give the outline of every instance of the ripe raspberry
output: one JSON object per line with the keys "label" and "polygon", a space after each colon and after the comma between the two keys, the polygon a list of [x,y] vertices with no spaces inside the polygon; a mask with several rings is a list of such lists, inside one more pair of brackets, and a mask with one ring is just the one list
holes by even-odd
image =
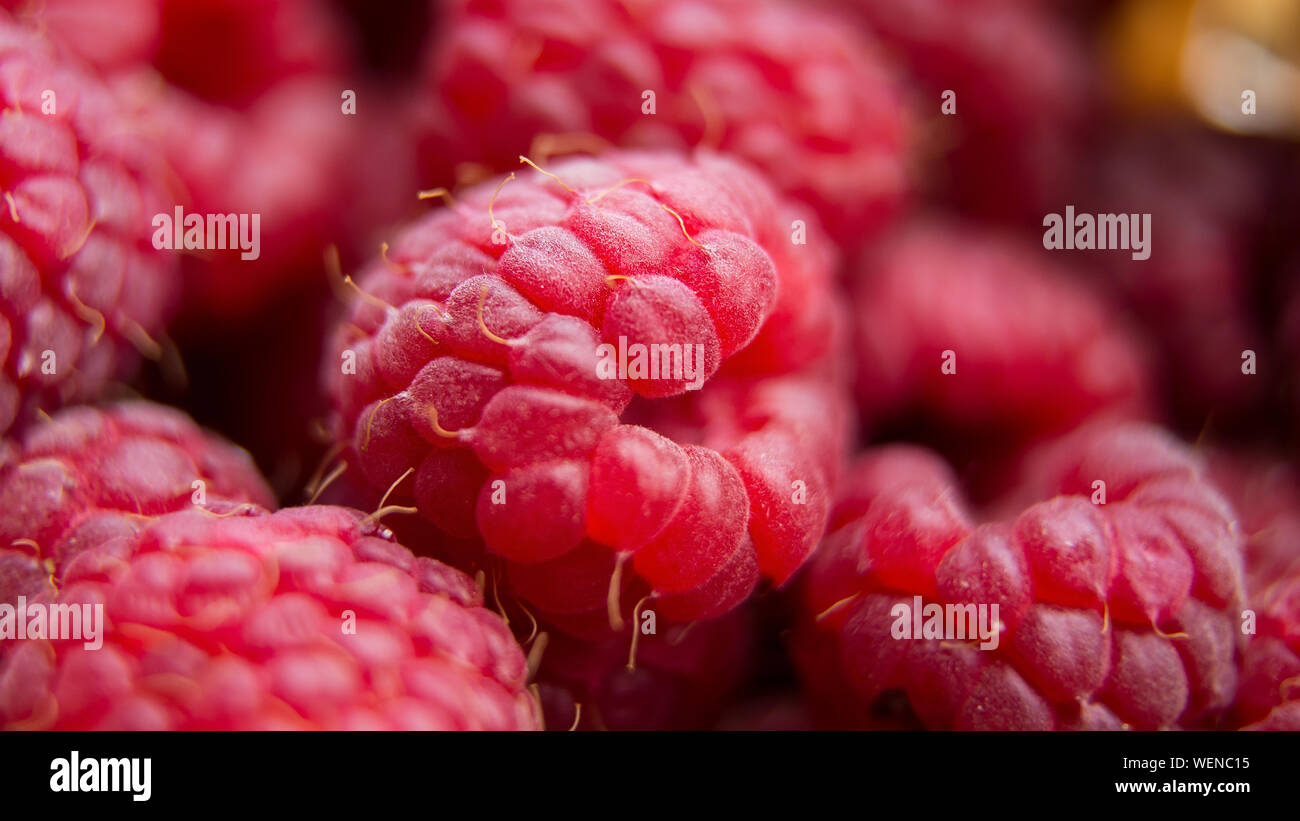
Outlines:
{"label": "ripe raspberry", "polygon": [[[1037,223],[1044,213],[1062,208],[1059,198],[1073,189],[1086,129],[1097,108],[1092,62],[1081,40],[1051,12],[1028,3],[982,0],[830,0],[827,4],[856,16],[906,67],[925,94],[917,109],[932,113],[932,124],[947,149],[942,166],[946,171],[923,183],[970,214],[983,219],[1000,218],[1017,225],[1027,218]],[[942,108],[945,92],[953,92],[951,113]]]}
{"label": "ripe raspberry", "polygon": [[1000,461],[1044,435],[1062,432],[1097,414],[1142,415],[1148,402],[1150,378],[1141,343],[1111,316],[1104,302],[1029,248],[974,228],[937,222],[915,223],[881,247],[866,262],[854,296],[859,408],[867,426],[890,428],[904,419],[910,435],[927,426],[920,438],[942,438],[943,449],[963,468],[968,461]]}
{"label": "ripe raspberry", "polygon": [[242,503],[273,506],[274,499],[245,452],[199,429],[180,412],[143,402],[128,402],[101,408],[80,407],[64,410],[46,422],[34,426],[19,440],[0,444],[0,602],[11,602],[20,594],[32,595],[48,587],[50,574],[87,548],[105,550],[133,539],[149,517],[198,505],[220,513]]}
{"label": "ripe raspberry", "polygon": [[547,729],[562,730],[576,725],[576,729],[642,730],[707,729],[746,678],[753,664],[756,638],[749,608],[741,608],[719,619],[685,626],[671,626],[652,634],[638,635],[633,666],[629,667],[630,648],[626,636],[590,642],[551,632],[537,675]]}
{"label": "ripe raspberry", "polygon": [[498,171],[508,168],[538,134],[582,134],[624,146],[682,149],[702,144],[746,159],[767,174],[782,192],[808,203],[840,243],[858,242],[896,211],[907,187],[904,155],[908,130],[895,82],[874,49],[829,12],[765,0],[673,0],[666,2],[606,0],[456,0],[448,11],[430,51],[423,95],[416,115],[426,136],[422,155],[436,163],[425,172],[434,183],[451,184],[450,162],[471,163]]}
{"label": "ripe raspberry", "polygon": [[[360,279],[367,296],[338,334],[326,374],[337,413],[336,432],[352,444],[352,462],[375,490],[397,483],[391,500],[410,503],[451,538],[485,540],[488,551],[508,561],[508,586],[551,620],[582,634],[652,592],[659,619],[687,621],[720,615],[744,600],[762,575],[780,584],[815,547],[825,521],[832,470],[844,447],[844,415],[838,384],[821,370],[842,359],[832,350],[834,327],[803,322],[800,306],[780,301],[777,292],[806,293],[810,312],[829,304],[816,290],[829,280],[819,235],[806,246],[777,247],[790,241],[770,191],[758,178],[728,160],[704,153],[689,161],[674,155],[612,152],[602,157],[559,163],[547,173],[471,188],[455,206],[416,223]],[[688,392],[684,378],[600,378],[598,345],[633,344],[700,346],[704,390]],[[791,374],[775,340],[790,350],[823,358]],[[772,353],[772,360],[750,358],[732,371],[731,357],[751,345]],[[788,325],[772,325],[774,306],[788,315]]]}
{"label": "ripe raspberry", "polygon": [[124,117],[103,87],[39,37],[0,12],[0,93],[5,111],[0,126],[0,357],[0,434],[42,409],[52,410],[63,403],[96,398],[113,379],[127,376],[137,360],[136,350],[156,357],[161,349],[152,337],[160,333],[172,307],[177,284],[175,260],[158,255],[150,246],[149,221],[164,200],[163,171],[156,159],[156,147],[135,136],[135,124]]}
{"label": "ripe raspberry", "polygon": [[536,727],[536,706],[524,687],[525,661],[504,623],[482,607],[479,593],[469,578],[430,559],[417,559],[368,517],[351,510],[320,506],[222,517],[196,508],[147,519],[119,541],[84,550],[56,571],[54,603],[103,605],[103,647],[89,651],[80,640],[23,640],[0,664],[0,727],[72,729],[530,729]]}
{"label": "ripe raspberry", "polygon": [[[1235,639],[1241,599],[1240,541],[1231,507],[1207,481],[1192,454],[1156,429],[1129,424],[1089,426],[1040,451],[1022,491],[1034,502],[1012,519],[977,524],[963,503],[949,468],[927,451],[900,445],[871,451],[858,464],[833,521],[839,524],[812,563],[804,587],[804,617],[797,652],[809,690],[822,708],[866,725],[969,729],[1162,728],[1211,726],[1231,702],[1236,688]],[[926,604],[984,606],[998,643],[983,650],[959,634],[910,640],[895,630],[896,604],[912,606],[916,595]]]}

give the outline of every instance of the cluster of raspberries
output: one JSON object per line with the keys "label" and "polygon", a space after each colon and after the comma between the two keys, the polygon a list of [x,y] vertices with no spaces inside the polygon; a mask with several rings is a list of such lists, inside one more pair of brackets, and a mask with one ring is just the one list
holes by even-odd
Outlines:
{"label": "cluster of raspberries", "polygon": [[[108,12],[88,0],[0,0],[0,729],[1300,729],[1300,477],[1279,454],[1218,441],[1207,417],[1246,430],[1273,398],[1300,394],[1278,371],[1300,354],[1300,296],[1293,283],[1254,282],[1244,247],[1269,231],[1250,159],[1180,130],[1166,139],[1141,126],[1092,141],[1086,127],[1117,117],[1093,83],[1081,26],[1043,5],[996,0],[448,0],[377,13],[349,0],[125,0]],[[1077,187],[1082,208],[1151,211],[1168,236],[1139,277],[1118,252],[1089,261],[1044,256],[1036,223]],[[157,215],[258,217],[257,248],[159,248]],[[187,400],[183,365],[302,332],[293,350],[199,367]],[[291,465],[239,435],[249,421],[294,451]],[[239,421],[205,403],[225,385],[244,385]],[[1258,255],[1291,272],[1295,255],[1270,247]]]}

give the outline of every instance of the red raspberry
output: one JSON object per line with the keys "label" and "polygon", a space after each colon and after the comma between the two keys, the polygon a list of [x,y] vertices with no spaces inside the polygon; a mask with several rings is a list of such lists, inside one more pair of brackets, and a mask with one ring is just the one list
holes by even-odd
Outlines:
{"label": "red raspberry", "polygon": [[256,259],[245,259],[239,247],[184,254],[185,315],[178,324],[187,341],[216,333],[232,321],[243,321],[309,276],[318,278],[321,251],[329,242],[344,238],[341,202],[354,200],[345,170],[362,130],[341,113],[339,83],[329,78],[303,79],[276,85],[247,109],[238,111],[212,104],[170,87],[159,92],[155,78],[136,74],[118,84],[122,94],[149,135],[158,142],[185,186],[187,197],[170,203],[163,211],[174,220],[174,207],[181,206],[184,214],[257,215],[259,236]]}
{"label": "red raspberry", "polygon": [[[890,52],[900,58],[925,95],[917,109],[927,114],[945,149],[944,174],[933,174],[927,185],[962,207],[965,212],[984,219],[999,217],[1017,225],[1027,217],[1037,223],[1045,213],[1064,207],[1056,199],[1072,189],[1086,126],[1096,107],[1092,60],[1081,40],[1051,12],[1027,3],[998,0],[834,0],[828,4],[856,15]],[[946,114],[941,106],[944,92],[954,92],[955,113]]]}
{"label": "red raspberry", "polygon": [[57,593],[42,602],[103,605],[102,647],[89,650],[81,640],[25,640],[0,663],[0,727],[72,729],[535,729],[537,706],[524,687],[524,656],[499,618],[481,607],[480,592],[466,576],[430,559],[416,559],[370,518],[352,510],[317,506],[241,516],[220,516],[197,508],[147,519],[119,542],[83,551],[56,572]]}
{"label": "red raspberry", "polygon": [[[841,242],[856,241],[882,224],[898,207],[907,186],[904,154],[908,132],[897,88],[875,50],[830,13],[770,0],[636,0],[455,0],[430,51],[424,95],[417,116],[427,137],[422,156],[442,165],[425,169],[431,180],[449,185],[452,162],[472,163],[503,171],[541,134],[585,134],[623,146],[683,148],[704,144],[743,158],[764,171],[783,192],[812,206],[829,230]],[[648,112],[647,92],[654,92],[654,113]]]}
{"label": "red raspberry", "polygon": [[[547,173],[467,190],[455,206],[416,223],[360,279],[367,297],[339,333],[327,369],[339,434],[353,443],[352,461],[376,490],[398,483],[392,500],[413,503],[448,536],[483,540],[493,554],[508,560],[510,587],[548,617],[580,632],[652,592],[659,619],[687,621],[720,615],[744,600],[762,575],[781,584],[812,551],[824,526],[832,470],[844,445],[842,401],[836,379],[811,370],[837,362],[832,323],[802,322],[801,312],[829,304],[817,288],[828,279],[820,236],[793,247],[770,191],[758,178],[722,157],[616,153],[558,164]],[[617,345],[621,336],[630,345],[698,344],[705,377],[723,368],[700,392],[687,391],[683,379],[599,378],[598,344]],[[823,357],[790,375],[775,339],[802,355]],[[777,299],[788,283],[808,296],[805,309]],[[771,352],[771,360],[726,361],[748,346]],[[789,325],[772,325],[773,306],[789,315]],[[660,400],[687,392],[681,403]],[[677,441],[671,427],[690,433]]]}
{"label": "red raspberry", "polygon": [[939,439],[957,463],[1004,461],[1041,436],[1064,431],[1095,415],[1142,415],[1148,404],[1150,375],[1140,342],[1111,316],[1107,304],[1031,248],[974,228],[936,222],[916,223],[877,250],[864,264],[854,296],[859,408],[868,426],[890,428],[904,419],[914,437],[918,426],[929,426],[920,436]]}
{"label": "red raspberry", "polygon": [[[1039,452],[1023,489],[1027,498],[1038,499],[1012,519],[977,524],[965,507],[948,466],[926,451],[900,445],[871,451],[859,463],[834,520],[838,525],[808,570],[798,654],[810,691],[823,709],[865,725],[971,729],[1158,728],[1211,726],[1232,701],[1236,686],[1235,648],[1241,600],[1240,539],[1231,507],[1208,482],[1191,453],[1156,429],[1134,425],[1098,425],[1080,430]],[[909,640],[897,621],[918,595],[925,605],[983,607],[997,642],[984,649],[958,634]]]}
{"label": "red raspberry", "polygon": [[200,506],[219,513],[242,503],[271,506],[275,501],[245,452],[199,429],[181,412],[143,402],[127,402],[99,409],[87,407],[70,408],[31,428],[20,440],[0,445],[0,602],[12,602],[15,596],[45,590],[51,572],[88,548],[111,551],[135,538],[149,516]]}
{"label": "red raspberry", "polygon": [[170,83],[205,100],[235,107],[247,106],[278,82],[298,77],[340,73],[347,65],[347,38],[325,0],[118,0],[109,6],[94,0],[0,0],[0,4],[56,39],[107,76],[149,64]]}
{"label": "red raspberry", "polygon": [[590,642],[551,632],[537,675],[548,730],[561,730],[575,726],[580,729],[638,730],[707,729],[747,676],[754,663],[756,637],[749,608],[741,608],[719,619],[690,625],[670,626],[653,634],[639,635],[633,649],[625,636]]}
{"label": "red raspberry", "polygon": [[161,352],[156,337],[169,314],[177,286],[175,260],[155,253],[150,244],[150,218],[164,203],[163,172],[156,159],[157,148],[135,136],[135,124],[124,117],[103,87],[39,37],[0,12],[0,89],[4,110],[0,125],[0,349],[0,434],[39,409],[53,409],[62,403],[96,398],[113,379],[127,377],[139,350],[155,358]]}
{"label": "red raspberry", "polygon": [[[325,245],[338,242],[348,254],[373,251],[368,232],[418,205],[406,185],[415,163],[384,92],[344,79],[352,64],[349,39],[326,0],[151,0],[127,3],[107,26],[98,24],[100,15],[83,13],[81,0],[51,0],[28,11],[34,23],[101,66],[143,132],[156,141],[184,188],[153,212],[173,217],[176,205],[187,215],[258,215],[260,236],[257,259],[242,259],[240,250],[207,248],[184,255],[183,345],[210,336],[232,321],[247,322],[260,308],[291,296],[294,286],[319,281],[319,258]],[[356,93],[355,113],[344,113],[344,89]]]}

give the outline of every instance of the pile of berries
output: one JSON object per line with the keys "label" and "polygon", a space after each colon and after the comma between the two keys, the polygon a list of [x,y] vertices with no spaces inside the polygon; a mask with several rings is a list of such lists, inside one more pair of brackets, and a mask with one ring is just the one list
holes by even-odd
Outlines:
{"label": "pile of berries", "polygon": [[1242,141],[1247,126],[1192,110],[1156,123],[1135,114],[1108,78],[1125,67],[1121,1],[1091,14],[1004,0],[818,0],[453,0],[397,4],[382,14],[351,0],[129,0],[108,13],[86,0],[0,1],[0,729],[1300,729],[1300,315],[1293,230],[1294,170],[1279,134]]}

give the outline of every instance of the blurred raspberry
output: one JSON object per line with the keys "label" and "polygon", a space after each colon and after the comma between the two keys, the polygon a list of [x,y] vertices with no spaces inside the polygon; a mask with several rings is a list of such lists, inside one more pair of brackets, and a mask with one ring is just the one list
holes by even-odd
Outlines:
{"label": "blurred raspberry", "polygon": [[0,11],[0,92],[5,112],[0,124],[0,353],[0,433],[44,410],[102,395],[112,380],[129,376],[141,352],[156,359],[164,352],[156,340],[172,310],[177,284],[175,260],[159,255],[150,245],[150,218],[167,198],[164,169],[157,161],[157,147],[139,137],[137,124],[122,114],[103,86],[36,34],[18,26]]}
{"label": "blurred raspberry", "polygon": [[90,648],[81,640],[25,639],[0,662],[0,727],[36,729],[535,729],[536,703],[524,688],[525,666],[522,654],[501,619],[481,607],[480,593],[466,576],[429,559],[416,559],[369,518],[343,508],[307,507],[266,514],[219,516],[198,508],[144,519],[117,540],[88,547],[54,571],[55,592],[37,602],[103,606],[102,647]]}
{"label": "blurred raspberry", "polygon": [[538,145],[538,153],[561,153],[609,141],[621,146],[685,148],[702,145],[731,153],[761,168],[783,193],[808,203],[839,242],[854,243],[881,226],[897,210],[908,186],[905,164],[908,130],[895,80],[874,49],[837,16],[826,11],[769,0],[673,0],[666,2],[603,0],[457,0],[450,4],[427,60],[425,88],[415,114],[425,134],[426,177],[434,184],[452,185],[455,163],[503,171],[541,135],[560,135],[553,152]]}
{"label": "blurred raspberry", "polygon": [[89,11],[81,0],[51,0],[23,10],[28,19],[101,68],[144,132],[157,141],[182,186],[157,212],[172,216],[174,207],[182,206],[186,215],[257,215],[259,240],[255,258],[241,258],[241,250],[207,248],[184,256],[184,317],[178,325],[184,346],[218,336],[232,324],[251,323],[261,308],[293,295],[295,287],[307,281],[324,290],[318,271],[323,248],[336,242],[347,255],[372,252],[371,233],[416,205],[410,141],[401,129],[388,92],[355,77],[356,54],[339,14],[326,0],[132,0],[102,26],[103,10]]}
{"label": "blurred raspberry", "polygon": [[[833,520],[836,529],[816,556],[804,581],[804,612],[795,651],[810,691],[824,718],[862,726],[976,729],[1147,729],[1214,726],[1232,701],[1237,684],[1236,649],[1241,601],[1241,542],[1231,507],[1207,481],[1197,461],[1184,447],[1156,429],[1133,425],[1098,425],[1082,429],[1037,453],[1021,491],[1030,503],[1011,519],[977,524],[965,505],[950,469],[930,452],[902,445],[868,451],[854,470]],[[932,613],[909,614],[917,596],[925,606],[985,608],[989,639],[941,630],[917,638],[897,629]]]}
{"label": "blurred raspberry", "polygon": [[[929,169],[935,178],[925,184],[941,197],[951,201],[972,217],[1018,223],[1062,208],[1058,198],[1075,187],[1076,169],[1097,104],[1090,59],[1077,35],[1052,12],[1039,4],[1004,0],[828,0],[827,5],[854,14],[879,40],[882,47],[900,58],[924,95],[916,110],[931,113],[933,152],[943,157]],[[943,114],[944,92],[954,92],[955,114]]]}
{"label": "blurred raspberry", "polygon": [[324,0],[116,0],[111,6],[95,0],[0,0],[0,5],[14,10],[19,19],[38,27],[106,75],[135,70],[142,65],[152,66],[171,84],[206,101],[238,108],[249,105],[274,85],[293,78],[341,73],[351,61],[346,33]]}
{"label": "blurred raspberry", "polygon": [[[1141,341],[1124,326],[1104,300],[1066,275],[1067,270],[1047,260],[1045,252],[975,228],[949,222],[917,222],[869,254],[855,280],[854,314],[858,363],[858,404],[864,424],[873,432],[903,427],[906,434],[938,445],[962,469],[972,468],[996,490],[997,475],[1024,448],[1044,436],[1065,431],[1094,416],[1142,416],[1149,406],[1151,377]],[[991,488],[971,488],[983,497]]]}

